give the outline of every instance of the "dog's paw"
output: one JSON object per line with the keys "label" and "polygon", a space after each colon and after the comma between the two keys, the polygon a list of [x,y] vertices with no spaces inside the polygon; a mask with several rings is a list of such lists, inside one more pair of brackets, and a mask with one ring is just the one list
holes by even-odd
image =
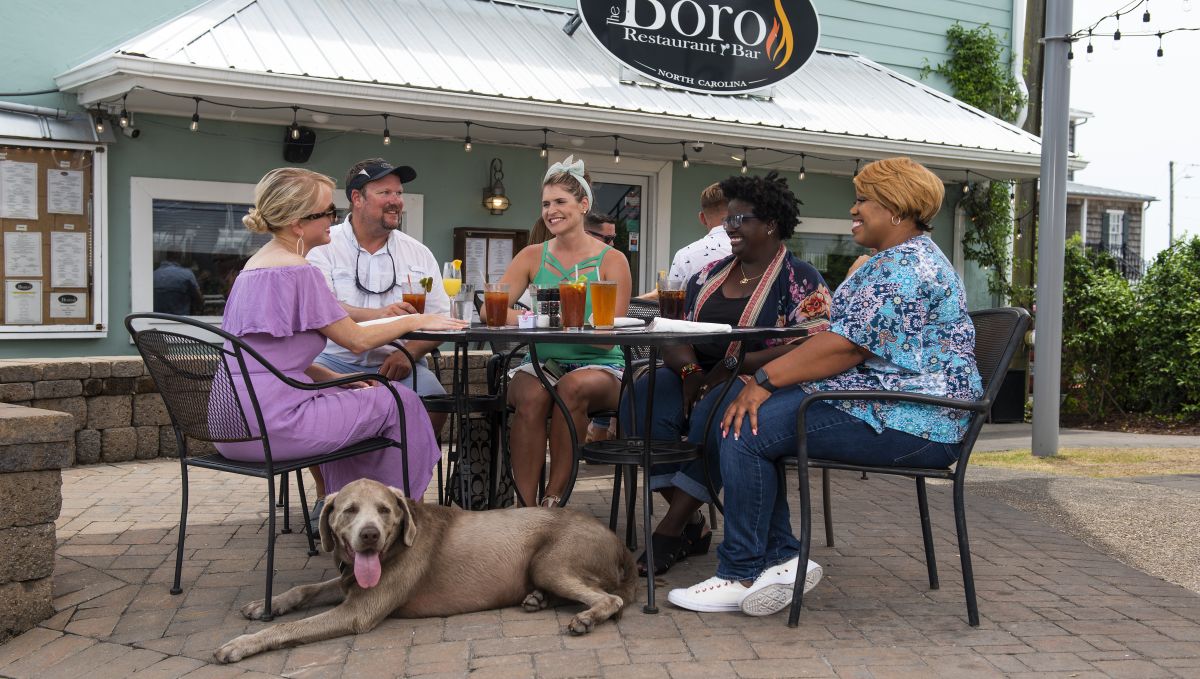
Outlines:
{"label": "dog's paw", "polygon": [[213,655],[215,660],[221,663],[234,663],[252,654],[251,649],[252,643],[250,638],[254,635],[246,634],[238,637],[228,642],[217,649]]}
{"label": "dog's paw", "polygon": [[548,607],[549,603],[548,597],[540,590],[533,590],[524,600],[522,604],[525,611],[530,612],[536,612],[544,609]]}
{"label": "dog's paw", "polygon": [[593,616],[585,612],[574,616],[568,625],[568,629],[572,635],[581,635],[586,634],[592,631],[595,625],[595,621]]}
{"label": "dog's paw", "polygon": [[[240,610],[241,615],[250,620],[256,620],[261,618],[265,608],[265,600],[256,600],[244,605]],[[272,615],[279,615],[277,602],[273,602],[272,608],[277,609],[272,612]]]}

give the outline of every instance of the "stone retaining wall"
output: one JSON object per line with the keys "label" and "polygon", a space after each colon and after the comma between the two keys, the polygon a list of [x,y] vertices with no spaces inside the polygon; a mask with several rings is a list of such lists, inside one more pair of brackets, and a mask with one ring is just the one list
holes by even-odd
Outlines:
{"label": "stone retaining wall", "polygon": [[56,544],[55,525],[62,503],[60,470],[74,458],[74,422],[70,416],[59,412],[0,404],[0,644],[32,627],[52,615],[52,577]]}
{"label": "stone retaining wall", "polygon": [[[175,437],[167,412],[153,380],[139,356],[0,360],[0,402],[69,414],[72,418],[74,443],[65,466],[177,456]],[[468,363],[472,392],[486,391],[485,366],[491,352],[479,351],[470,353]],[[442,382],[450,389],[452,355],[443,355]],[[206,446],[189,443],[189,451],[202,452]]]}

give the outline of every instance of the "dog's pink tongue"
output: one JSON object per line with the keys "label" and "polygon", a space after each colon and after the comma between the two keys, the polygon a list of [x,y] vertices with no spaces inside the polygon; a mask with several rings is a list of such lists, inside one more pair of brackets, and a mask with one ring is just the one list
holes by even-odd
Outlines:
{"label": "dog's pink tongue", "polygon": [[381,566],[378,552],[365,553],[361,552],[356,552],[354,562],[354,572],[356,580],[359,586],[365,589],[373,587],[377,585],[381,577]]}

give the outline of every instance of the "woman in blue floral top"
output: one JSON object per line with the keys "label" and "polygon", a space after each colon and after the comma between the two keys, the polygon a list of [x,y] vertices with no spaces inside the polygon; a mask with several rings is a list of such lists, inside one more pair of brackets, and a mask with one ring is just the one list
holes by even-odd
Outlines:
{"label": "woman in blue floral top", "polygon": [[[856,198],[850,210],[852,235],[857,243],[876,252],[833,293],[830,328],[762,368],[726,410],[721,425],[720,461],[725,487],[725,537],[719,549],[717,575],[694,586],[669,592],[669,600],[679,606],[700,611],[740,610],[751,615],[773,614],[789,605],[798,562],[799,543],[791,531],[786,495],[781,493],[775,461],[796,451],[795,411],[807,392],[823,390],[875,389],[975,400],[983,394],[974,356],[974,329],[967,312],[961,282],[946,258],[926,233],[944,198],[944,185],[932,172],[905,157],[868,163],[854,179]],[[928,468],[947,468],[956,461],[969,417],[966,412],[919,404],[838,401],[816,403],[807,411],[806,424],[809,456],[816,459]],[[805,591],[821,578],[821,567],[809,561]]]}
{"label": "woman in blue floral top", "polygon": [[[689,320],[743,326],[805,328],[804,336],[748,344],[742,364],[737,365],[738,343],[711,343],[664,348],[664,366],[656,372],[653,421],[649,423],[653,439],[678,440],[682,435],[694,442],[706,441],[705,458],[683,465],[656,465],[649,483],[669,501],[670,507],[652,535],[656,574],[666,572],[680,557],[707,552],[712,537],[698,509],[710,500],[706,475],[719,491],[721,482],[717,453],[719,416],[758,368],[794,349],[800,342],[829,328],[830,293],[820,273],[810,264],[795,257],[783,242],[790,238],[799,220],[799,201],[777,172],[762,176],[732,176],[719,184],[729,206],[723,225],[730,239],[732,254],[705,267],[688,281],[685,301]],[[633,398],[622,404],[633,433],[644,432],[648,379],[635,382]],[[743,379],[734,381],[723,401],[718,397],[735,366]],[[709,432],[703,431],[710,413],[716,414]],[[627,408],[634,402],[632,418]],[[644,553],[638,564],[644,568]]]}

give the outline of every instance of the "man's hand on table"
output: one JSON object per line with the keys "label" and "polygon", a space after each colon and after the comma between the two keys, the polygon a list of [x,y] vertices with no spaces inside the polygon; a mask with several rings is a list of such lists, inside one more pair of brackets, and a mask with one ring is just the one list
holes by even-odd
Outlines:
{"label": "man's hand on table", "polygon": [[370,320],[407,315],[417,313],[416,309],[410,304],[405,302],[396,302],[374,310],[373,318],[365,319]]}

